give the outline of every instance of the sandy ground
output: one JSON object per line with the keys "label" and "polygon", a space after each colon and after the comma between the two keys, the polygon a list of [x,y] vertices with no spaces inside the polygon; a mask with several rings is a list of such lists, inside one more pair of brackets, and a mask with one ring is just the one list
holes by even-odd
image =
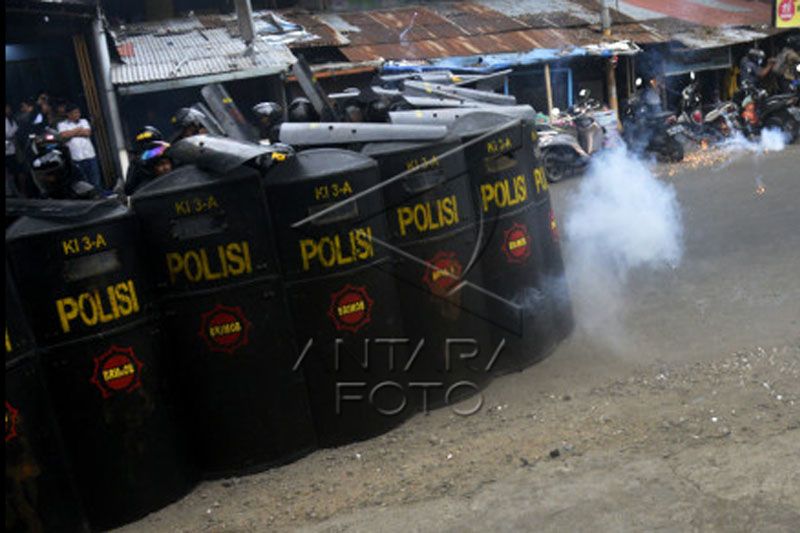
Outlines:
{"label": "sandy ground", "polygon": [[[751,157],[709,165],[687,164],[661,173],[676,186],[686,226],[686,256],[675,271],[633,276],[622,324],[625,342],[611,348],[579,330],[548,359],[524,372],[497,379],[483,392],[484,405],[478,414],[463,418],[448,408],[415,417],[392,432],[366,442],[316,452],[292,464],[251,476],[204,483],[182,500],[119,531],[485,531],[653,531],[797,531],[800,518],[800,192],[800,146],[753,161]],[[572,180],[553,186],[554,205],[561,210],[579,182]],[[763,175],[766,194],[755,195],[754,172]]]}

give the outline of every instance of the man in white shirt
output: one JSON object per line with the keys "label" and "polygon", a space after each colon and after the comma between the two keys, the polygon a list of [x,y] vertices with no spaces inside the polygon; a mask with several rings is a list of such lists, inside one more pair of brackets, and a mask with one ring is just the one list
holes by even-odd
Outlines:
{"label": "man in white shirt", "polygon": [[87,180],[98,189],[103,189],[100,170],[94,147],[91,140],[91,128],[88,121],[81,117],[80,109],[75,104],[71,104],[67,106],[67,118],[58,124],[58,132],[65,141],[69,149],[71,158],[83,172]]}
{"label": "man in white shirt", "polygon": [[18,126],[16,121],[13,116],[12,106],[6,102],[5,132],[6,136],[5,149],[6,188],[16,194],[17,192],[17,182],[20,172],[20,166],[17,159],[16,140],[16,134],[18,130]]}

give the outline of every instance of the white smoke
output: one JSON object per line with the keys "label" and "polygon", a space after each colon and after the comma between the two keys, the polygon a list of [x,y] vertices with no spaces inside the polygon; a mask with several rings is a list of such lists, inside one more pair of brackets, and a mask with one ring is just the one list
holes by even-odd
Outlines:
{"label": "white smoke", "polygon": [[786,133],[776,128],[767,128],[762,131],[758,140],[749,141],[741,132],[737,131],[729,138],[722,143],[722,148],[731,152],[735,152],[752,153],[760,155],[769,152],[774,152],[781,151],[786,147],[788,139]]}
{"label": "white smoke", "polygon": [[764,184],[762,172],[760,168],[762,156],[768,152],[779,152],[785,148],[789,139],[786,133],[776,128],[767,128],[762,131],[758,140],[748,140],[741,132],[737,131],[728,139],[721,144],[721,148],[730,155],[727,161],[718,167],[716,171],[723,171],[742,155],[748,155],[752,156],[753,173],[756,189],[756,194],[761,195],[765,193],[766,189]]}
{"label": "white smoke", "polygon": [[594,338],[605,341],[618,349],[625,336],[621,324],[624,317],[626,286],[629,275],[635,269],[661,269],[667,267],[677,268],[683,253],[683,229],[680,209],[673,186],[658,180],[644,162],[629,154],[623,145],[596,157],[575,194],[567,199],[565,226],[565,253],[567,275],[571,292],[577,326]]}

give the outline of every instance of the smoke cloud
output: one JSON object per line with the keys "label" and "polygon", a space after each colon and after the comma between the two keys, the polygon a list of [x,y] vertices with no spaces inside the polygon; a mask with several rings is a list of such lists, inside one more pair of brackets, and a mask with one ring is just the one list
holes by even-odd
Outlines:
{"label": "smoke cloud", "polygon": [[737,131],[733,136],[722,143],[722,148],[731,152],[749,152],[759,155],[768,152],[774,152],[781,151],[786,147],[787,141],[787,134],[776,128],[769,128],[762,130],[758,141],[750,141],[741,133]]}
{"label": "smoke cloud", "polygon": [[683,254],[683,229],[681,212],[673,186],[658,180],[645,163],[628,152],[623,145],[596,157],[575,194],[567,199],[565,225],[565,253],[567,276],[572,297],[577,327],[595,339],[603,341],[612,348],[624,349],[625,336],[622,324],[626,307],[626,285],[633,270],[676,268]]}

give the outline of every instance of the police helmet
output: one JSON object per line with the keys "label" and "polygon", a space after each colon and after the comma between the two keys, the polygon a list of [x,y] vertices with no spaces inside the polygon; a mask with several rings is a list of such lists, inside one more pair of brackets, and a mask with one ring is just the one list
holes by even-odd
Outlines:
{"label": "police helmet", "polygon": [[754,47],[747,52],[747,56],[758,64],[760,65],[765,59],[766,55],[764,51]]}
{"label": "police helmet", "polygon": [[386,101],[382,98],[370,102],[367,109],[367,120],[374,122],[389,122],[389,114],[390,108]]}
{"label": "police helmet", "polygon": [[283,117],[283,108],[278,104],[274,102],[261,102],[252,107],[252,111],[259,119],[267,121],[272,125],[281,121]]}
{"label": "police helmet", "polygon": [[296,98],[290,103],[288,112],[289,114],[289,120],[292,122],[313,122],[319,120],[319,116],[309,100],[303,97]]}
{"label": "police helmet", "polygon": [[140,153],[147,149],[149,145],[156,141],[163,141],[163,135],[156,127],[147,125],[137,133],[135,137],[135,143],[136,151]]}
{"label": "police helmet", "polygon": [[205,127],[205,123],[207,118],[203,112],[193,108],[180,108],[172,118],[171,122],[179,127],[184,128],[192,126],[199,127]]}
{"label": "police helmet", "polygon": [[59,189],[67,171],[69,162],[67,157],[58,149],[54,149],[37,157],[31,164],[31,173],[34,183],[41,192],[47,194],[51,194]]}

